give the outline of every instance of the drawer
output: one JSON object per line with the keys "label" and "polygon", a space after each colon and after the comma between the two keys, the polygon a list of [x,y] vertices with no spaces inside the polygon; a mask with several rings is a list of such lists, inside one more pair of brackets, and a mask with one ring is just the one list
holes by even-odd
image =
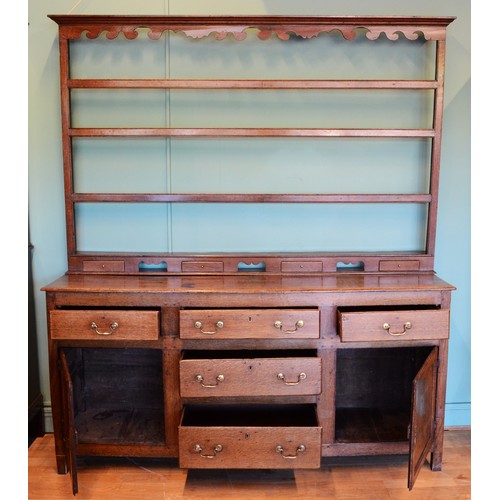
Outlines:
{"label": "drawer", "polygon": [[51,339],[107,340],[155,340],[159,338],[159,311],[119,310],[53,310],[49,312],[50,333]]}
{"label": "drawer", "polygon": [[302,272],[306,273],[311,272],[323,272],[323,265],[322,261],[282,261],[281,266],[281,272],[287,272],[298,273]]}
{"label": "drawer", "polygon": [[287,338],[309,339],[314,338],[319,338],[319,311],[312,309],[213,309],[209,310],[180,310],[180,338],[187,339],[204,339],[208,338],[229,339],[251,339],[268,338],[272,339]]}
{"label": "drawer", "polygon": [[183,261],[181,265],[182,272],[223,272],[224,267],[223,262],[215,261]]}
{"label": "drawer", "polygon": [[317,423],[316,413],[313,405],[263,405],[251,407],[238,405],[216,406],[211,405],[186,407],[179,430],[179,464],[181,468],[229,468],[233,469],[246,468],[268,469],[319,468],[321,459],[321,429]]}
{"label": "drawer", "polygon": [[397,271],[401,272],[410,271],[418,271],[420,268],[420,261],[416,260],[382,260],[379,264],[379,271]]}
{"label": "drawer", "polygon": [[423,340],[445,339],[449,337],[449,310],[427,310],[349,311],[339,311],[338,315],[339,327],[339,332],[342,342],[370,341]]}
{"label": "drawer", "polygon": [[97,261],[83,261],[83,272],[125,272],[125,262],[121,260],[99,260]]}
{"label": "drawer", "polygon": [[317,357],[270,357],[236,358],[227,357],[214,359],[213,353],[210,359],[199,358],[200,354],[194,359],[189,359],[189,354],[180,361],[180,389],[181,397],[264,396],[316,395],[321,393],[321,359]]}

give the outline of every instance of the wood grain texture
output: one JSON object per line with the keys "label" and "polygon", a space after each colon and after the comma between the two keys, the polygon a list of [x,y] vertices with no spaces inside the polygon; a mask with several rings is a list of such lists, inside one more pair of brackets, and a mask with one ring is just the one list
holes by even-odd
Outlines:
{"label": "wood grain texture", "polygon": [[216,39],[223,40],[230,34],[237,40],[244,40],[247,36],[246,32],[249,28],[258,30],[258,36],[262,41],[276,35],[280,40],[287,40],[293,35],[304,38],[310,38],[333,31],[340,32],[346,40],[351,40],[360,35],[375,41],[383,32],[391,40],[398,40],[401,36],[411,40],[417,40],[421,34],[427,40],[443,40],[446,35],[446,27],[456,18],[450,17],[399,16],[216,16],[149,16],[69,15],[49,15],[59,26],[59,37],[65,39],[78,39],[85,31],[87,38],[94,39],[104,32],[107,39],[114,39],[121,33],[130,40],[138,37],[137,28],[147,28],[150,39],[159,39],[165,31],[183,32],[187,36],[194,38],[202,38],[214,34]]}
{"label": "wood grain texture", "polygon": [[116,89],[197,89],[250,89],[254,90],[273,89],[393,89],[434,89],[438,86],[435,80],[308,80],[230,80],[226,79],[220,80],[198,79],[68,79],[68,88],[103,89],[107,88]]}
{"label": "wood grain texture", "polygon": [[[253,398],[252,403],[261,403],[268,411],[269,398],[284,397],[272,391],[266,396],[242,393],[243,381],[250,379],[241,360],[275,358],[287,358],[287,363],[304,356],[309,363],[316,358],[327,365],[312,374],[309,367],[303,370],[307,375],[306,382],[313,381],[326,391],[318,401],[318,426],[327,430],[320,450],[323,456],[399,453],[407,453],[408,446],[394,446],[385,442],[362,442],[357,438],[346,443],[331,439],[341,437],[341,430],[335,421],[335,408],[378,408],[382,401],[387,410],[410,412],[409,385],[418,368],[413,366],[414,353],[420,366],[429,349],[444,341],[436,340],[390,340],[382,344],[373,340],[350,343],[340,342],[336,325],[336,310],[364,311],[369,317],[372,311],[400,314],[401,309],[420,312],[435,312],[440,305],[448,306],[451,287],[433,275],[382,275],[340,274],[334,277],[297,276],[288,278],[264,275],[195,277],[111,276],[67,275],[47,288],[48,317],[52,313],[66,314],[109,311],[113,314],[163,310],[161,331],[163,336],[158,340],[113,341],[49,338],[50,355],[57,358],[56,345],[61,345],[66,352],[87,352],[94,356],[103,351],[93,380],[89,369],[85,380],[101,400],[108,402],[127,388],[128,401],[139,400],[126,370],[115,382],[115,372],[103,369],[109,364],[102,356],[111,354],[117,365],[119,351],[127,347],[149,347],[154,351],[167,353],[163,375],[166,416],[164,424],[168,441],[154,441],[166,449],[154,454],[139,446],[126,456],[176,456],[176,427],[180,421],[182,405],[200,397],[204,400],[198,402],[206,413],[214,397],[191,395],[181,402],[180,384],[182,374],[178,373],[179,360],[237,360],[244,373],[238,373],[236,388],[223,398]],[[80,456],[91,454],[112,456],[123,443],[121,439],[112,443],[79,443]],[[441,432],[443,420],[442,408],[446,374],[443,370],[440,375],[435,426]],[[209,372],[193,373],[181,380],[194,379],[197,374],[210,386],[221,372],[212,366]],[[53,395],[54,415],[59,415],[57,406],[61,404],[57,376],[57,366],[53,364],[54,376]],[[433,450],[433,470],[439,469],[442,455],[441,437],[437,436]],[[298,381],[302,368],[296,364],[293,375],[280,366],[285,381]],[[294,402],[314,404],[315,389],[308,394],[293,396]],[[163,377],[159,370],[155,377],[144,376],[142,385],[148,387]],[[203,337],[184,339],[183,334],[192,330]],[[64,466],[64,445],[58,448],[60,467]],[[155,409],[159,409],[163,398],[160,390],[157,395]],[[307,330],[310,324],[314,327],[305,338],[294,338]],[[406,416],[401,428],[405,436],[409,420]],[[231,427],[253,425],[237,421],[231,423]],[[236,366],[222,373],[230,379]],[[403,385],[387,384],[391,380],[404,380]],[[62,423],[54,421],[57,436]],[[258,355],[239,351],[266,351]],[[148,363],[139,363],[143,373]],[[200,421],[195,426],[204,427],[206,422]],[[95,448],[83,451],[84,444]],[[438,355],[445,366],[444,353]],[[126,409],[135,409],[136,405],[128,404]],[[99,406],[98,414],[107,409]],[[397,378],[393,372],[399,366]],[[337,370],[333,371],[336,356]],[[282,428],[288,426],[278,420]],[[217,338],[221,331],[225,337]],[[394,428],[392,420],[387,426]]]}
{"label": "wood grain texture", "polygon": [[[181,397],[208,397],[281,395],[279,396],[312,395],[321,393],[321,359],[317,357],[306,358],[288,357],[280,358],[206,359],[185,359],[180,362],[180,391]],[[283,377],[279,378],[280,373]]]}
{"label": "wood grain texture", "polygon": [[49,316],[51,338],[56,339],[129,340],[154,340],[159,338],[159,311],[94,310],[53,310]]}
{"label": "wood grain texture", "polygon": [[[194,276],[174,277],[144,276],[81,275],[64,275],[41,289],[50,292],[82,292],[90,295],[93,292],[127,294],[133,292],[157,294],[167,291],[171,294],[182,293],[189,295],[216,293],[241,294],[252,293],[267,294],[271,293],[288,294],[295,292],[327,292],[331,293],[356,291],[360,292],[383,291],[384,297],[388,297],[391,291],[406,291],[410,289],[414,292],[434,290],[439,291],[450,291],[456,289],[432,273],[415,275],[403,274],[388,275],[380,274],[350,274],[346,273],[335,276],[312,277],[308,276],[292,277],[271,276],[258,273],[254,275],[245,274],[237,276]],[[412,300],[414,304],[418,303],[415,294]],[[382,306],[379,295],[377,299]]]}
{"label": "wood grain texture", "polygon": [[[411,493],[406,489],[407,457],[375,457],[333,458],[323,459],[321,468],[310,470],[193,470],[189,471],[177,468],[177,459],[149,460],[131,458],[114,459],[106,458],[87,460],[80,465],[79,473],[80,483],[79,500],[108,500],[115,497],[124,500],[170,500],[210,498],[229,499],[258,499],[269,498],[282,499],[347,498],[355,500],[407,499],[412,500],[465,500],[471,499],[471,431],[466,429],[453,429],[445,432],[444,442],[445,450],[442,472],[432,472],[426,463],[422,469],[416,484]],[[72,498],[71,484],[67,476],[57,474],[54,459],[54,441],[51,433],[35,441],[28,451],[28,500],[68,500]]]}
{"label": "wood grain texture", "polygon": [[269,339],[319,338],[319,310],[258,309],[244,309],[238,310],[213,309],[209,310],[180,310],[180,339],[208,339],[213,338],[232,339],[271,338]]}
{"label": "wood grain texture", "polygon": [[[442,129],[446,30],[455,17],[393,16],[175,16],[48,15],[58,26],[59,41],[63,155],[68,265],[68,272],[134,273],[138,271],[137,262],[138,254],[119,256],[112,251],[104,252],[116,263],[94,262],[79,251],[76,205],[80,203],[310,203],[415,203],[428,206],[425,224],[426,246],[412,255],[418,270],[433,270],[434,257]],[[223,193],[77,193],[74,187],[73,138],[89,138],[213,138],[286,138],[298,140],[306,138],[377,138],[426,139],[431,145],[432,154],[428,192],[409,194],[355,194],[257,193],[245,194]],[[70,42],[106,38],[110,42],[123,37],[131,41],[139,37],[139,31],[144,31],[151,40],[159,40],[167,31],[172,36],[181,34],[194,39],[214,38],[219,41],[228,38],[242,43],[249,36],[256,36],[263,42],[271,38],[282,40],[310,39],[322,35],[340,35],[346,40],[364,38],[373,41],[381,38],[392,41],[403,39],[414,42],[430,41],[436,46],[435,77],[423,80],[401,79],[383,79],[325,80],[313,75],[307,79],[237,79],[97,78],[71,78]],[[432,128],[361,128],[283,127],[279,128],[262,127],[248,128],[241,125],[227,128],[216,127],[214,122],[203,128],[177,128],[173,127],[139,128],[120,126],[109,128],[73,127],[74,112],[71,97],[73,89],[186,89],[196,94],[196,89],[248,89],[286,92],[291,89],[328,91],[334,89],[363,89],[368,90],[395,89],[410,93],[429,89],[434,96],[432,108],[434,118]],[[228,259],[206,267],[184,265],[178,260],[159,258],[166,263],[165,272],[181,272],[201,273],[235,272],[235,267]],[[373,252],[367,262],[363,262],[365,271],[386,270],[379,252]],[[336,268],[330,265],[330,259],[317,255],[321,265],[311,272],[336,272]],[[279,259],[266,264],[266,270],[277,273],[294,271],[282,269]],[[258,263],[264,260],[263,255],[255,254]]]}
{"label": "wood grain texture", "polygon": [[[382,271],[397,272],[414,271],[429,272],[433,271],[433,257],[419,252],[415,253],[411,252],[384,253],[376,255],[366,252],[349,253],[319,252],[299,253],[295,252],[279,253],[267,253],[258,255],[245,253],[193,254],[166,252],[137,255],[130,253],[122,253],[118,256],[112,257],[107,253],[84,252],[69,256],[69,271],[73,274],[84,272],[88,273],[118,274],[122,268],[125,274],[141,274],[141,265],[148,264],[158,265],[163,263],[166,268],[148,269],[148,276],[185,273],[196,274],[217,274],[223,272],[227,274],[241,274],[240,263],[264,263],[266,274],[279,274],[314,273],[321,272],[328,274],[339,272],[338,265],[362,263],[364,273]],[[113,270],[107,262],[120,261],[124,264]],[[204,269],[199,265],[192,266],[188,264],[203,262],[207,264]],[[91,264],[92,260],[98,263]],[[355,272],[356,268],[349,271]]]}
{"label": "wood grain texture", "polygon": [[[291,468],[317,468],[320,462],[321,450],[321,431],[318,427],[304,428],[282,427],[237,427],[233,428],[221,427],[196,427],[192,428],[181,428],[179,434],[179,464],[181,468],[207,468],[211,469],[244,468],[272,469]],[[292,458],[283,458],[276,450],[276,446],[282,446],[284,455]],[[215,453],[214,449],[220,442],[223,447],[221,453]],[[301,453],[296,452],[299,446],[304,446],[305,451]],[[202,450],[199,454],[194,449],[198,443]]]}
{"label": "wood grain texture", "polygon": [[392,340],[413,340],[436,339],[445,339],[449,337],[449,310],[430,310],[382,311],[373,311],[339,312],[339,334],[344,342],[368,341],[381,342]]}

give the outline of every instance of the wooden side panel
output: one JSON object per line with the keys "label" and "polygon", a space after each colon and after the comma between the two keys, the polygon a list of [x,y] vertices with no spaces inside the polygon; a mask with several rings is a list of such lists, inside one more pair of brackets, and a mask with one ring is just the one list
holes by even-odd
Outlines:
{"label": "wooden side panel", "polygon": [[419,472],[428,454],[431,450],[434,439],[434,421],[436,394],[437,362],[438,358],[438,349],[436,346],[431,352],[416,376],[413,382],[412,407],[410,435],[410,449],[408,483],[408,487],[411,491],[414,485]]}
{"label": "wooden side panel", "polygon": [[73,392],[73,387],[68,366],[64,352],[61,352],[60,362],[61,360],[62,398],[63,428],[63,437],[65,444],[66,461],[68,469],[72,479],[72,488],[74,496],[78,491],[78,483],[76,457],[77,435],[74,419]]}

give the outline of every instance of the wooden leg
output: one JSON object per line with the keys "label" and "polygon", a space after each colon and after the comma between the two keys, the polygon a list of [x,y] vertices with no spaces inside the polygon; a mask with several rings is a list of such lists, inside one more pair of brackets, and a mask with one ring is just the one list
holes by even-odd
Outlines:
{"label": "wooden leg", "polygon": [[66,456],[64,455],[57,455],[56,453],[56,459],[57,473],[60,474],[65,474],[67,473],[66,460]]}
{"label": "wooden leg", "polygon": [[444,340],[440,342],[439,349],[439,363],[437,385],[435,420],[435,432],[433,449],[431,455],[431,469],[434,471],[440,471],[442,468],[442,462],[444,438],[444,430],[445,396],[446,389],[447,367],[448,345],[448,340]]}
{"label": "wooden leg", "polygon": [[441,471],[442,469],[442,452],[437,453],[432,451],[431,456],[431,470],[436,472],[437,471]]}
{"label": "wooden leg", "polygon": [[65,449],[65,444],[63,439],[62,424],[61,401],[61,395],[59,381],[58,355],[57,348],[50,340],[49,342],[49,364],[50,378],[51,396],[52,416],[54,432],[54,438],[56,457],[57,472],[60,474],[66,474],[67,471]]}

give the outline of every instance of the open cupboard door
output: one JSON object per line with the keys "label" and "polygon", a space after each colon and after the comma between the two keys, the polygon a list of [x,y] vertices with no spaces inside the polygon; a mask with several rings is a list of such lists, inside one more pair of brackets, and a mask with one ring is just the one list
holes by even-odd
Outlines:
{"label": "open cupboard door", "polygon": [[77,466],[76,457],[77,435],[74,420],[73,386],[65,354],[62,351],[60,356],[61,366],[62,403],[63,423],[63,437],[65,444],[66,464],[72,480],[72,488],[74,496],[78,491]]}
{"label": "open cupboard door", "polygon": [[437,379],[438,355],[438,348],[434,347],[417,374],[413,381],[410,437],[408,485],[409,491],[413,488],[418,474],[421,468],[432,448],[434,440],[434,422]]}

